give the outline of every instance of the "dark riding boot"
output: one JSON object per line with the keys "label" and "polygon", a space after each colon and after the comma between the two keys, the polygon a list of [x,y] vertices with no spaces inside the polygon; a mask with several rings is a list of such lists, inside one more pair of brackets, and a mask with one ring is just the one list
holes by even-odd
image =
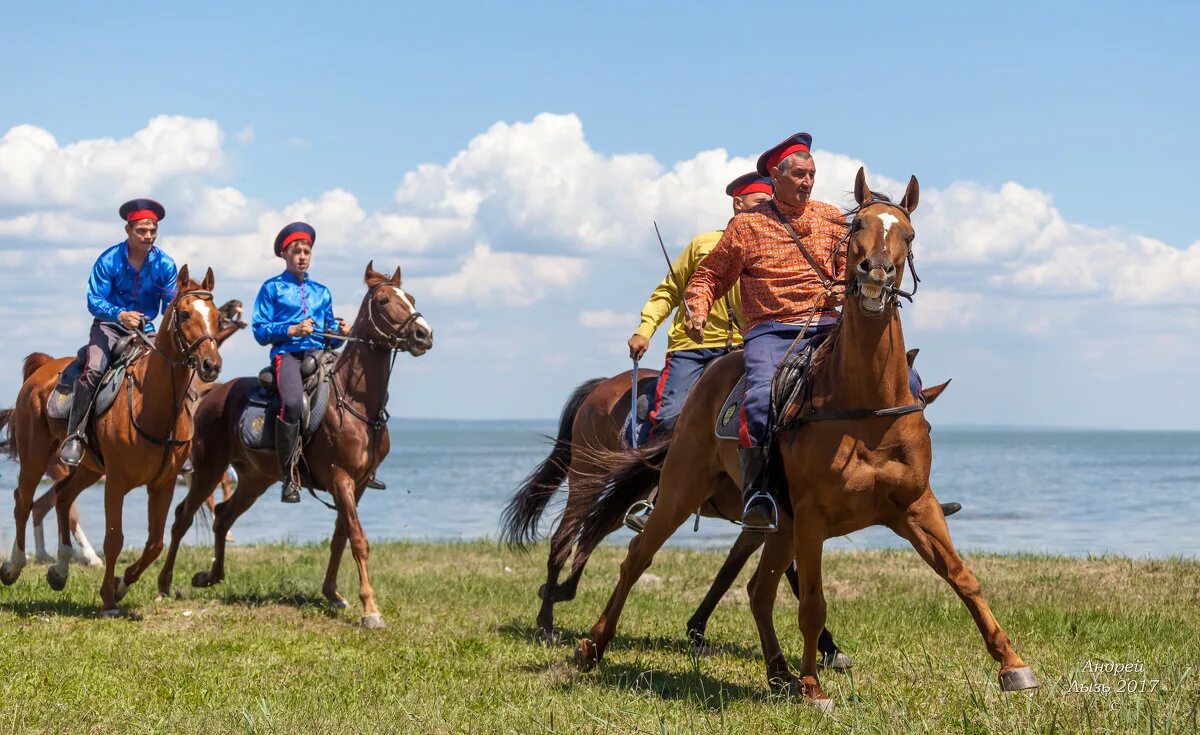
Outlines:
{"label": "dark riding boot", "polygon": [[742,483],[744,506],[742,521],[743,529],[750,531],[771,532],[776,530],[778,521],[776,504],[768,489],[767,460],[770,448],[753,447],[739,449],[739,463],[742,475]]}
{"label": "dark riding boot", "polygon": [[84,451],[84,436],[87,419],[95,392],[95,388],[88,384],[79,381],[74,390],[71,409],[68,422],[68,434],[59,451],[59,460],[69,466],[77,466],[82,462]]}
{"label": "dark riding boot", "polygon": [[381,481],[373,474],[365,483],[367,488],[378,490],[386,490],[386,484]]}
{"label": "dark riding boot", "polygon": [[275,441],[277,454],[280,462],[283,486],[280,500],[285,503],[300,503],[300,488],[295,479],[295,464],[299,454],[300,427],[298,422],[288,422],[279,417],[276,422]]}

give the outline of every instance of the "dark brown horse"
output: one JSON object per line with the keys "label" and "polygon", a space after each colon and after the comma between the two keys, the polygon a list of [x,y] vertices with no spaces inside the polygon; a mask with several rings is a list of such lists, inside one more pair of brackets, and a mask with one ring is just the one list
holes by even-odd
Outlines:
{"label": "dark brown horse", "polygon": [[[433,346],[433,331],[415,308],[415,300],[401,288],[401,272],[398,267],[392,277],[377,273],[369,263],[363,277],[368,289],[333,374],[329,409],[304,450],[304,459],[315,486],[330,491],[337,513],[323,593],[334,608],[347,608],[346,600],[337,592],[337,571],[348,539],[358,568],[364,627],[385,627],[368,576],[369,545],[356,509],[368,480],[389,452],[390,442],[385,419],[388,384],[396,353],[402,350],[419,357]],[[177,506],[168,554],[158,580],[160,595],[170,593],[177,550],[196,513],[231,463],[238,473],[237,487],[231,499],[217,505],[214,524],[215,554],[210,571],[195,574],[191,584],[201,588],[219,583],[225,576],[226,535],[236,520],[282,475],[275,451],[248,450],[238,439],[240,418],[258,378],[241,378],[215,388],[201,401],[196,414],[196,432],[192,457],[194,469],[186,498]]]}
{"label": "dark brown horse", "polygon": [[[72,556],[69,511],[81,491],[105,476],[105,572],[100,591],[103,615],[117,614],[117,602],[161,552],[165,523],[178,471],[189,451],[192,421],[186,398],[195,376],[208,383],[216,380],[222,363],[217,345],[218,315],[210,294],[215,281],[210,268],[201,284],[190,280],[186,264],[178,273],[176,297],[164,312],[162,326],[147,353],[127,368],[125,387],[110,410],[94,422],[92,447],[81,464],[54,485],[59,533],[58,561],[47,570],[47,582],[58,591],[65,586]],[[12,451],[21,463],[15,498],[16,537],[10,560],[0,567],[0,582],[13,584],[25,564],[25,531],[37,484],[44,475],[66,433],[66,422],[50,418],[46,412],[47,398],[72,358],[55,359],[43,353],[34,353],[25,358],[24,381],[12,414]],[[122,519],[125,494],[143,484],[148,487],[148,537],[142,554],[117,581],[115,570],[123,544]]]}
{"label": "dark brown horse", "polygon": [[[990,612],[975,578],[953,547],[941,509],[929,483],[931,448],[928,425],[909,384],[897,298],[914,233],[910,215],[918,203],[918,185],[914,176],[900,205],[873,198],[861,169],[854,189],[859,208],[846,237],[846,298],[840,325],[826,343],[811,374],[812,394],[794,425],[780,434],[773,464],[788,501],[778,532],[769,534],[751,585],[751,608],[759,633],[771,686],[798,692],[822,709],[833,706],[817,678],[817,644],[827,615],[820,576],[824,540],[882,523],[904,537],[961,598],[980,629],[989,652],[1000,664],[1000,683],[1005,691],[1035,687],[1036,680]],[[662,544],[697,507],[716,498],[733,499],[739,470],[734,443],[716,439],[713,430],[722,402],[743,372],[740,355],[725,357],[707,371],[689,396],[670,443],[648,447],[605,479],[590,484],[589,493],[636,494],[648,471],[642,463],[661,464],[658,501],[643,533],[631,541],[616,587],[598,621],[575,651],[576,664],[585,671],[597,665],[611,641],[627,596]],[[794,558],[799,572],[800,626],[805,641],[800,679],[791,674],[775,633],[772,616],[779,578]],[[606,533],[602,524],[586,517],[575,520],[583,542]]]}
{"label": "dark brown horse", "polygon": [[[35,546],[35,560],[41,563],[55,563],[55,557],[51,556],[45,546],[43,524],[45,517],[55,506],[57,495],[52,488],[35,500],[32,507],[32,518]],[[80,523],[77,504],[72,503],[69,512],[69,524],[73,541],[73,561],[89,566],[97,566],[102,563],[90,543]],[[217,343],[220,347],[231,336],[248,325],[241,318],[244,306],[240,300],[232,299],[218,308],[219,319],[218,324]],[[46,474],[53,485],[66,478],[72,468],[54,459]],[[192,387],[197,399],[217,384],[202,382]],[[227,500],[232,491],[229,477],[222,481],[223,497]],[[0,428],[7,423],[11,408],[0,413]],[[180,477],[188,473],[186,462]],[[0,450],[6,449],[5,443],[0,443]],[[213,501],[210,496],[210,510]]]}

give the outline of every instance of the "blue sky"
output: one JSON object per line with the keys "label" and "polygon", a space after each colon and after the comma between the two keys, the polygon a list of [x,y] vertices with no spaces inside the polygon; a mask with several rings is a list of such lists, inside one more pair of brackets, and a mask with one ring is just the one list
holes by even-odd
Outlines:
{"label": "blue sky", "polygon": [[[935,416],[946,422],[1200,428],[1191,386],[1199,329],[1200,233],[1190,212],[1198,157],[1191,139],[1197,117],[1199,9],[1187,4],[938,4],[776,8],[719,4],[471,4],[449,7],[340,3],[334,11],[297,11],[294,5],[211,3],[179,11],[144,2],[57,9],[10,7],[0,34],[0,135],[0,241],[5,287],[0,316],[14,326],[0,371],[0,394],[16,394],[20,358],[33,348],[67,353],[86,335],[81,289],[92,254],[122,237],[112,212],[124,197],[160,195],[170,210],[161,245],[218,272],[218,295],[252,301],[256,284],[274,272],[267,234],[292,215],[321,218],[315,276],[332,286],[339,304],[356,305],[361,291],[354,279],[371,256],[383,267],[400,262],[439,342],[425,358],[403,362],[393,390],[394,414],[428,416],[536,417],[553,415],[574,383],[625,368],[620,349],[646,294],[662,274],[648,219],[657,217],[675,248],[701,230],[722,226],[728,205],[719,189],[764,147],[799,129],[814,133],[824,197],[836,201],[860,161],[885,185],[918,174],[929,208],[917,213],[918,255],[929,297],[904,314],[909,342],[920,346],[926,379],[956,378]],[[250,373],[266,353],[240,334],[228,349],[229,374]]]}

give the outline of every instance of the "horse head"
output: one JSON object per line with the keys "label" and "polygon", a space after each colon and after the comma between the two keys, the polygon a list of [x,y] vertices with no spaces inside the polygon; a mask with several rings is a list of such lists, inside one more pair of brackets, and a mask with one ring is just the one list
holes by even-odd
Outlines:
{"label": "horse head", "polygon": [[911,263],[911,245],[916,233],[910,220],[919,200],[919,186],[915,176],[911,177],[903,198],[899,204],[893,203],[888,197],[872,193],[867,184],[864,169],[860,168],[856,178],[854,194],[859,207],[847,235],[846,270],[848,300],[856,301],[859,309],[867,316],[880,317],[899,296],[911,297],[900,289],[906,262]]}
{"label": "horse head", "polygon": [[355,326],[355,332],[365,329],[364,337],[371,341],[382,341],[394,349],[408,352],[414,356],[420,356],[433,347],[433,329],[415,307],[415,298],[401,287],[401,270],[398,266],[393,275],[389,277],[374,270],[372,261],[365,267],[364,282],[368,288],[359,312],[358,322]]}
{"label": "horse head", "polygon": [[201,283],[197,283],[189,277],[188,267],[186,263],[178,272],[176,295],[164,314],[163,325],[158,341],[165,354],[169,350],[174,359],[194,370],[202,382],[211,383],[218,378],[222,364],[217,338],[219,327],[220,313],[213,303],[212,289],[216,280],[210,267]]}

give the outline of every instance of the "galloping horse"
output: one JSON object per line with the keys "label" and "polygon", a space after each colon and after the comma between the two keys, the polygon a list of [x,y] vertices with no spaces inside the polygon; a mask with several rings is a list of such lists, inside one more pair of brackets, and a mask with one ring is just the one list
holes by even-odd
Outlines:
{"label": "galloping horse", "polygon": [[[117,603],[162,550],[165,523],[178,472],[189,451],[192,418],[186,406],[189,389],[196,376],[207,383],[217,379],[222,363],[217,344],[218,314],[212,303],[213,272],[210,268],[201,284],[190,280],[186,264],[177,274],[177,295],[164,312],[162,326],[152,343],[145,341],[149,351],[126,369],[125,389],[118,392],[113,408],[95,420],[92,433],[94,450],[86,453],[83,463],[53,485],[59,533],[58,561],[47,570],[47,581],[54,590],[64,589],[72,555],[69,512],[79,493],[105,475],[105,572],[100,589],[103,615],[117,614]],[[33,353],[25,359],[23,383],[12,416],[11,451],[21,464],[15,500],[16,535],[11,558],[0,567],[0,581],[11,586],[25,565],[25,531],[35,490],[66,433],[66,422],[50,418],[46,411],[47,399],[72,358],[55,359],[43,353]],[[142,554],[117,581],[114,571],[123,545],[122,519],[124,496],[140,484],[148,487],[148,537]]]}
{"label": "galloping horse", "polygon": [[[547,561],[547,579],[537,592],[542,601],[537,618],[538,635],[548,642],[556,641],[553,604],[574,599],[585,565],[603,537],[617,531],[631,503],[647,498],[654,484],[642,487],[638,497],[626,497],[606,509],[605,531],[576,544],[576,528],[565,520],[598,510],[588,506],[601,499],[575,490],[611,469],[611,461],[624,458],[620,437],[631,406],[632,370],[607,379],[593,379],[578,386],[567,401],[560,416],[558,434],[550,454],[517,488],[502,514],[501,537],[510,547],[523,548],[536,539],[538,523],[551,498],[566,479],[568,490],[563,519],[553,533]],[[739,535],[704,599],[686,624],[686,634],[695,651],[708,651],[712,647],[705,635],[708,619],[747,561],[764,542],[761,533],[744,532]],[[726,520],[737,518],[741,511],[740,496],[702,504],[698,511],[701,516]],[[828,630],[821,636],[822,666],[840,669],[850,668],[854,662],[839,650]],[[658,380],[658,371],[638,370],[639,387]],[[557,578],[569,557],[573,557],[571,575],[560,585]]]}
{"label": "galloping horse", "polygon": [[[51,489],[35,500],[32,507],[32,519],[35,543],[35,560],[42,563],[53,563],[56,559],[48,553],[44,541],[43,521],[46,515],[55,507],[56,493]],[[80,523],[76,504],[72,504],[69,511],[70,532],[75,542],[73,548],[73,561],[89,566],[98,566],[102,562],[96,555]],[[218,307],[218,331],[216,338],[218,347],[222,346],[227,339],[238,331],[246,327],[247,323],[241,320],[243,305],[240,300],[233,299]],[[46,475],[54,483],[64,479],[72,469],[55,459],[47,470]],[[203,382],[193,388],[197,400],[216,384]],[[227,500],[232,491],[228,478],[222,481],[223,497]],[[0,427],[9,420],[4,415],[12,410],[0,411]],[[180,476],[188,473],[186,461]],[[0,449],[5,449],[1,443]]]}
{"label": "galloping horse", "polygon": [[[385,627],[368,576],[369,545],[356,509],[366,483],[389,452],[390,442],[386,421],[388,384],[396,353],[403,351],[419,357],[433,346],[433,331],[415,307],[415,300],[401,288],[400,268],[390,278],[375,271],[371,262],[363,275],[367,290],[345,347],[333,370],[330,406],[304,449],[304,458],[315,485],[331,493],[337,513],[323,593],[334,608],[345,609],[348,602],[337,592],[337,571],[348,538],[358,568],[364,628]],[[187,496],[176,508],[169,551],[158,579],[160,595],[170,594],[177,549],[199,506],[209,496],[229,464],[235,467],[239,480],[232,498],[217,505],[214,524],[215,554],[210,571],[196,573],[191,583],[199,588],[214,585],[223,580],[227,531],[267,488],[282,478],[276,452],[247,449],[238,439],[240,418],[259,379],[241,378],[217,387],[202,400],[196,413],[192,476]]]}
{"label": "galloping horse", "polygon": [[[952,544],[941,509],[930,487],[931,443],[922,405],[910,391],[897,297],[912,297],[899,289],[915,233],[910,219],[920,192],[913,176],[899,205],[872,196],[861,168],[855,184],[856,215],[846,234],[845,302],[840,323],[822,348],[810,373],[811,395],[781,433],[771,462],[788,499],[778,532],[769,535],[751,586],[751,609],[759,630],[770,686],[798,692],[823,709],[833,706],[817,678],[817,643],[827,615],[821,576],[823,541],[881,523],[909,541],[928,564],[949,583],[970,611],[993,658],[1000,663],[1000,684],[1005,691],[1036,687],[1036,680],[992,615],[976,580]],[[705,372],[686,403],[670,443],[652,446],[588,488],[592,494],[636,496],[648,482],[659,481],[659,497],[643,533],[631,541],[617,584],[598,622],[576,648],[575,663],[584,671],[594,668],[610,643],[627,596],[662,544],[696,508],[718,496],[732,502],[738,470],[735,444],[716,439],[713,431],[722,403],[742,373],[742,358],[734,353]],[[775,633],[772,614],[779,578],[794,557],[799,575],[799,624],[805,640],[800,679],[791,674]],[[607,531],[600,522],[574,518],[582,543]],[[645,468],[661,461],[661,476]]]}

